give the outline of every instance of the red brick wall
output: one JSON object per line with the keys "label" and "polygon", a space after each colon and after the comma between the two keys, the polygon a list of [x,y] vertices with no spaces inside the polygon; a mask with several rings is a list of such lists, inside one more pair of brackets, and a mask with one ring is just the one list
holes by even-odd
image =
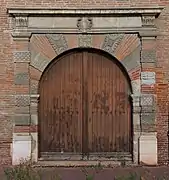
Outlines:
{"label": "red brick wall", "polygon": [[[6,7],[33,7],[72,8],[98,8],[131,7],[143,7],[160,5],[165,6],[169,3],[168,0],[56,0],[19,0],[14,1],[10,0],[0,0],[0,64],[0,164],[6,164],[11,162],[10,151],[10,146],[12,135],[12,120],[11,116],[14,108],[13,102],[13,98],[9,95],[15,94],[15,89],[13,81],[14,66],[12,58],[12,50],[16,48],[19,49],[19,47],[15,47],[12,43],[12,39],[9,24],[9,20]],[[168,149],[167,132],[168,128],[167,126],[168,120],[165,114],[169,111],[166,105],[168,102],[168,91],[169,69],[169,7],[163,11],[158,20],[157,23],[159,30],[162,34],[158,37],[157,42],[157,66],[156,70],[157,76],[157,83],[155,89],[157,94],[158,112],[157,121],[158,143],[158,147],[159,163],[165,163],[168,157],[167,155]]]}
{"label": "red brick wall", "polygon": [[168,126],[168,122],[169,120],[167,116],[169,112],[168,100],[169,94],[168,84],[169,76],[169,8],[167,7],[161,14],[157,22],[157,26],[159,30],[160,34],[157,39],[157,67],[156,71],[157,77],[156,75],[157,81],[156,87],[157,99],[158,107],[157,112],[158,110],[157,121],[157,128],[158,148],[158,157],[159,163],[164,163],[167,161],[168,157],[168,141],[167,136]]}

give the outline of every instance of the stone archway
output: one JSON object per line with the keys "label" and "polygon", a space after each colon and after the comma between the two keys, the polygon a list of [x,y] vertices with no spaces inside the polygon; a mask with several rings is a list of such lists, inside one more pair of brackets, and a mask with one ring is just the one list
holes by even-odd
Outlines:
{"label": "stone archway", "polygon": [[[16,48],[13,53],[15,65],[14,82],[17,92],[14,98],[16,105],[16,110],[14,115],[13,154],[13,161],[15,164],[15,156],[28,157],[35,161],[39,160],[37,154],[38,148],[37,140],[38,128],[38,122],[37,107],[39,95],[38,92],[38,84],[43,71],[51,61],[62,53],[70,49],[77,48],[93,48],[100,49],[110,54],[120,61],[126,69],[131,81],[133,93],[132,95],[133,107],[133,129],[134,133],[133,142],[133,155],[136,165],[139,161],[148,162],[150,158],[151,164],[157,161],[157,152],[155,122],[155,95],[153,92],[155,81],[155,71],[154,67],[156,59],[155,39],[156,39],[155,19],[162,10],[159,8],[149,8],[147,9],[123,9],[119,11],[119,9],[107,10],[70,10],[66,11],[58,10],[53,11],[49,10],[9,9],[9,13],[13,16],[14,22],[14,27],[12,33],[14,43]],[[17,142],[25,142],[28,150],[22,154],[17,150],[18,146]],[[153,153],[149,151],[149,148],[144,149],[146,142],[149,142],[153,148]],[[55,12],[56,19],[59,23],[52,25],[54,18],[51,13]],[[92,18],[83,17],[87,12]],[[112,28],[111,22],[116,22]],[[83,27],[85,21],[87,26]],[[107,13],[110,16],[107,20]],[[69,16],[71,12],[72,17]],[[147,66],[151,68],[146,69]],[[138,145],[140,141],[140,147]],[[48,25],[48,20],[50,20]]]}
{"label": "stone archway", "polygon": [[[52,34],[40,35],[32,35],[30,42],[31,56],[30,70],[31,78],[30,84],[32,97],[33,97],[33,94],[38,94],[38,84],[41,76],[44,70],[56,56],[59,56],[66,51],[76,48],[90,48],[99,49],[115,57],[123,66],[130,77],[133,94],[132,96],[134,100],[132,105],[135,107],[140,107],[136,100],[139,98],[140,90],[140,41],[137,34],[125,34],[91,35],[72,35]],[[134,145],[133,152],[133,157],[135,162],[139,161],[138,160],[138,156],[137,143],[140,130],[139,129],[139,118],[140,118],[139,114],[140,108],[135,109],[133,119],[133,126],[134,130],[133,145]],[[34,159],[37,159],[37,154],[38,148],[37,150],[38,144],[36,139],[36,147],[35,149],[36,155]],[[128,44],[128,46],[125,45]]]}

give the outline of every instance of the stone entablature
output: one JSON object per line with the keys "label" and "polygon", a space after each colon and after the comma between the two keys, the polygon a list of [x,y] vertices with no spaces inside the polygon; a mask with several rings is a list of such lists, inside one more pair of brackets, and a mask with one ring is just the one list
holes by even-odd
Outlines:
{"label": "stone entablature", "polygon": [[29,32],[32,33],[46,33],[47,30],[49,34],[50,33],[64,33],[62,32],[69,33],[97,33],[110,32],[108,33],[115,32],[140,32],[147,31],[151,32],[151,34],[155,33],[155,19],[160,13],[162,9],[161,7],[157,7],[153,8],[135,8],[115,9],[105,10],[107,9],[97,10],[72,10],[50,9],[21,9],[9,8],[8,13],[12,15],[13,19],[13,37],[22,36]]}

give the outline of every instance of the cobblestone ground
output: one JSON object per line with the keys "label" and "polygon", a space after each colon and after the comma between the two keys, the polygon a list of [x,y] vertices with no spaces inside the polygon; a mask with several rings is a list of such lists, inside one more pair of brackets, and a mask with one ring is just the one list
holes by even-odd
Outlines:
{"label": "cobblestone ground", "polygon": [[[86,180],[86,179],[85,175],[87,171],[89,175],[94,175],[94,180],[114,180],[115,177],[117,177],[127,176],[131,173],[135,173],[137,174],[137,178],[132,179],[128,178],[129,179],[123,178],[119,180],[140,180],[140,176],[142,177],[141,180],[169,180],[169,167],[143,167],[127,168],[123,168],[117,167],[119,168],[108,168],[100,169],[92,168],[94,169],[84,168],[44,168],[40,169],[42,180],[51,180],[50,177],[51,177],[52,173],[54,175],[58,174],[57,175],[61,177],[52,179],[53,180]],[[6,180],[5,176],[4,175],[1,170],[1,173],[0,180]]]}

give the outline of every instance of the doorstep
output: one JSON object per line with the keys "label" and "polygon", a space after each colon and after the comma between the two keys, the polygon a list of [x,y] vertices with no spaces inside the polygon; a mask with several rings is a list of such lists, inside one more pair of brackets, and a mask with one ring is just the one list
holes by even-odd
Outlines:
{"label": "doorstep", "polygon": [[[116,161],[98,161],[92,160],[94,161],[86,160],[80,160],[76,161],[76,160],[74,161],[70,160],[72,161],[65,160],[67,161],[54,161],[46,160],[48,161],[43,160],[39,160],[38,162],[34,164],[34,167],[90,167],[95,166],[100,167],[104,166],[102,167],[118,167],[123,165],[122,162]],[[126,165],[131,165],[134,163],[130,162],[126,162],[125,166]]]}

